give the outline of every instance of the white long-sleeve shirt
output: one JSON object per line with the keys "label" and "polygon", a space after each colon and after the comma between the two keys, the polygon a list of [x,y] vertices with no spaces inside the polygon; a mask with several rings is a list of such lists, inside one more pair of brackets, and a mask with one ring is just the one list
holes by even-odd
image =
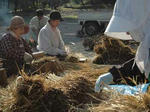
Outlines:
{"label": "white long-sleeve shirt", "polygon": [[30,24],[30,29],[31,29],[30,33],[35,41],[37,41],[37,39],[39,32],[41,29],[41,28],[45,26],[49,19],[47,16],[43,16],[39,21],[39,18],[36,16],[32,18],[29,24]]}
{"label": "white long-sleeve shirt", "polygon": [[64,43],[62,39],[62,37],[60,33],[60,31],[57,27],[55,31],[52,29],[50,24],[49,23],[48,21],[47,23],[40,31],[38,38],[38,44],[37,49],[41,51],[43,51],[48,54],[51,55],[64,55],[66,53]]}
{"label": "white long-sleeve shirt", "polygon": [[127,40],[132,39],[131,36],[126,34],[126,32],[129,32],[134,31],[141,27],[146,20],[149,15],[150,15],[150,10],[149,6],[150,4],[150,0],[117,0],[115,5],[112,17],[106,29],[105,34],[109,36],[121,39]]}

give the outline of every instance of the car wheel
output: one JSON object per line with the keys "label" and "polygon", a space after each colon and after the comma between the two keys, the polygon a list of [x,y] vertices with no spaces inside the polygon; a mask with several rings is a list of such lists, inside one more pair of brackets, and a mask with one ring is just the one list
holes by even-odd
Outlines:
{"label": "car wheel", "polygon": [[85,29],[85,33],[89,36],[92,36],[98,34],[99,30],[99,25],[97,23],[93,22],[92,22],[85,23],[85,27],[84,25]]}

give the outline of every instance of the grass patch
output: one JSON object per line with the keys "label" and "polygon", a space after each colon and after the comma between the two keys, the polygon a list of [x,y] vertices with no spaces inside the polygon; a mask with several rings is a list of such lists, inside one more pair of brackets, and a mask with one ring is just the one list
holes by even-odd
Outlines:
{"label": "grass patch", "polygon": [[63,16],[65,19],[77,19],[79,17],[76,15],[67,15]]}

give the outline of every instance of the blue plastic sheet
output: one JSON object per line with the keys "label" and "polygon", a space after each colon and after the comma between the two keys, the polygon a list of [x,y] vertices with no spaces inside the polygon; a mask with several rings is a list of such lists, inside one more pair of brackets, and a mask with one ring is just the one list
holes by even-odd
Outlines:
{"label": "blue plastic sheet", "polygon": [[111,89],[120,93],[120,94],[127,95],[134,95],[139,94],[146,93],[147,90],[149,85],[150,85],[150,83],[146,83],[148,84],[143,84],[135,86],[123,85],[108,85],[110,86],[103,88],[108,90],[109,89]]}

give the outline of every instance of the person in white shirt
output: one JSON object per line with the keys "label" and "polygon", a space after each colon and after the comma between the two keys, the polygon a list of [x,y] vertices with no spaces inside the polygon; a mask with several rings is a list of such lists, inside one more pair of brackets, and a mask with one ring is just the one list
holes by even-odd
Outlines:
{"label": "person in white shirt", "polygon": [[118,67],[115,66],[110,69],[108,73],[100,75],[95,84],[95,90],[96,92],[100,92],[102,88],[106,85],[110,84],[113,82],[117,84],[121,84],[124,80],[125,84],[134,85],[150,82],[150,43],[150,31],[149,33],[150,25],[150,7],[149,9],[150,4],[150,0],[117,0],[115,6],[113,14],[111,19],[106,29],[105,34],[112,37],[125,40],[129,40],[134,39],[135,41],[140,42],[140,44],[136,52],[135,58],[130,60],[126,62],[122,65]]}
{"label": "person in white shirt", "polygon": [[61,23],[59,22],[63,20],[60,13],[56,11],[55,11],[50,14],[50,18],[46,25],[40,30],[38,38],[38,42],[37,49],[41,51],[44,51],[45,53],[45,54],[53,56],[60,56],[64,57],[67,56],[67,52],[66,52],[64,43],[62,39],[62,37],[60,31],[57,26]]}
{"label": "person in white shirt", "polygon": [[35,42],[33,41],[37,42],[38,38],[37,40],[39,32],[40,31],[43,26],[44,28],[44,24],[45,26],[49,19],[46,15],[45,17],[42,9],[37,9],[36,12],[36,16],[31,19],[29,24],[30,26],[31,32],[30,30],[31,37],[30,38],[31,42]]}

